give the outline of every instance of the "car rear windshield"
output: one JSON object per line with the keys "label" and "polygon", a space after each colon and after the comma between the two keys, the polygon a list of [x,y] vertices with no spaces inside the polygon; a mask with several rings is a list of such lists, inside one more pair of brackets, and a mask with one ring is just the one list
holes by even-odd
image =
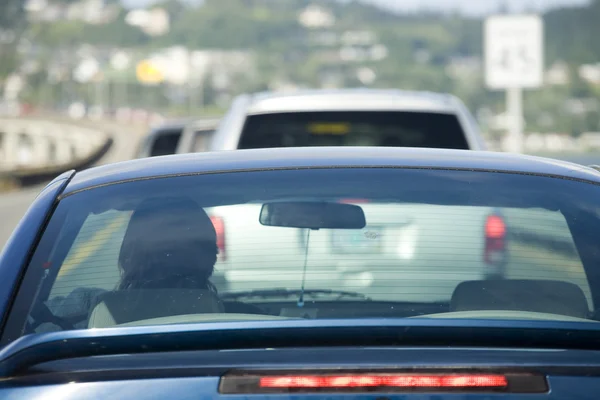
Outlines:
{"label": "car rear windshield", "polygon": [[573,321],[585,324],[596,322],[600,285],[598,239],[600,232],[599,188],[595,184],[549,177],[496,172],[394,168],[318,168],[201,174],[124,182],[76,192],[61,200],[51,218],[32,257],[10,314],[6,332],[13,339],[27,333],[66,329],[198,322],[308,318],[460,318]]}
{"label": "car rear windshield", "polygon": [[442,113],[386,111],[387,112],[300,112],[253,115],[248,117],[241,136],[239,148],[243,149],[258,148],[314,146],[377,146],[469,149],[465,134],[456,115]]}
{"label": "car rear windshield", "polygon": [[170,129],[159,132],[151,143],[150,156],[152,157],[157,156],[170,155],[175,153],[178,144],[182,133],[182,129]]}

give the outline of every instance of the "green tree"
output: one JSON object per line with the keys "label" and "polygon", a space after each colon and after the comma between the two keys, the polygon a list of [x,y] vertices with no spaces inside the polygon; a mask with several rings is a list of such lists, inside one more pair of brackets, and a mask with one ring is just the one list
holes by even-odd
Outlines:
{"label": "green tree", "polygon": [[25,13],[23,0],[0,0],[0,33],[6,40],[0,40],[0,55],[2,55],[0,63],[0,79],[13,71],[18,64],[18,56],[16,50],[18,40],[25,28],[26,24]]}

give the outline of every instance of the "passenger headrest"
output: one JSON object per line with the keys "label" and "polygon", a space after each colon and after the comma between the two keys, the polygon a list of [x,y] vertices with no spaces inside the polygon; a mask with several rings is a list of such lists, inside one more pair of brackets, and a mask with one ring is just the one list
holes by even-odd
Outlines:
{"label": "passenger headrest", "polygon": [[508,310],[550,313],[582,318],[586,318],[589,313],[588,303],[584,294],[580,287],[569,282],[546,280],[483,280],[481,281],[468,281],[460,283],[456,288],[451,298],[450,311],[501,310]]}

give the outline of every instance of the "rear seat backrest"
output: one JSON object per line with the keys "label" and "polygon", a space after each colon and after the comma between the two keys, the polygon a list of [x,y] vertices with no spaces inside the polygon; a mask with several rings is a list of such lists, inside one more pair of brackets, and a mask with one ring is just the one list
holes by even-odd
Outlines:
{"label": "rear seat backrest", "polygon": [[211,313],[217,313],[224,312],[223,305],[215,294],[208,290],[186,289],[147,289],[145,290],[126,290],[106,293],[100,296],[99,303],[92,311],[88,324],[88,328],[103,328],[121,324],[150,319],[180,315]]}
{"label": "rear seat backrest", "polygon": [[484,280],[480,281],[468,281],[460,283],[455,289],[451,299],[450,311],[512,310],[557,314],[582,318],[588,317],[589,313],[588,305],[585,295],[579,286],[568,282],[547,280]]}

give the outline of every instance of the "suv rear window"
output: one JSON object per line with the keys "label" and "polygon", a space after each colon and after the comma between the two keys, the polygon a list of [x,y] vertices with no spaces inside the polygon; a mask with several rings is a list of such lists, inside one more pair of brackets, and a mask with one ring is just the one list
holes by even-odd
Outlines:
{"label": "suv rear window", "polygon": [[409,112],[388,111],[384,112],[303,112],[268,114],[249,116],[243,129],[239,148],[243,149],[258,148],[324,146],[377,146],[469,149],[464,132],[456,116],[449,114],[422,112]]}
{"label": "suv rear window", "polygon": [[173,129],[175,130],[164,131],[157,135],[154,142],[151,146],[150,156],[152,157],[157,156],[170,155],[176,152],[177,145],[180,139],[182,131],[181,129]]}

